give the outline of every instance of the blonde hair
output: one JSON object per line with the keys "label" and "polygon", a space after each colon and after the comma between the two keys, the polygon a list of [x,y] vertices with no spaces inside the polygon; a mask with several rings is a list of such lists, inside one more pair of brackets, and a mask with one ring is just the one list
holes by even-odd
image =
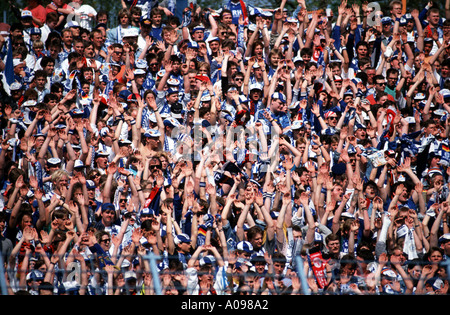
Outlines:
{"label": "blonde hair", "polygon": [[61,169],[59,169],[52,174],[51,179],[52,183],[55,184],[64,176],[65,176],[69,177],[69,173],[65,170]]}
{"label": "blonde hair", "polygon": [[35,40],[33,43],[32,47],[34,48],[32,49],[35,49],[39,48],[44,49],[44,43],[40,40]]}

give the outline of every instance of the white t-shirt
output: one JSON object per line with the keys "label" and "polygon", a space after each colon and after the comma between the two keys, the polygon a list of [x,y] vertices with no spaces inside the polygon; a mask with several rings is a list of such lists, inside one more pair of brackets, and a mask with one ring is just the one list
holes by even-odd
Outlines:
{"label": "white t-shirt", "polygon": [[[78,17],[77,21],[79,21],[80,27],[88,29],[90,31],[92,31],[94,24],[96,20],[95,17],[97,14],[97,12],[92,6],[84,4],[85,5],[81,5],[78,9],[75,9],[75,13],[79,13],[80,14]],[[93,17],[89,17],[88,14],[93,14],[94,16]]]}

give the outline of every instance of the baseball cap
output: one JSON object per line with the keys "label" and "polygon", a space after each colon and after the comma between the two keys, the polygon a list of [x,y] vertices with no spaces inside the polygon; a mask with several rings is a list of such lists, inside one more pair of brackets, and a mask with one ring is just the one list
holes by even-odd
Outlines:
{"label": "baseball cap", "polygon": [[157,138],[161,136],[161,134],[159,130],[153,129],[148,129],[144,132],[144,136],[150,138]]}
{"label": "baseball cap", "polygon": [[176,245],[183,243],[190,243],[191,241],[190,237],[186,234],[185,233],[181,233],[181,234],[176,235],[174,241]]}
{"label": "baseball cap", "polygon": [[61,159],[53,157],[53,158],[48,159],[47,161],[47,165],[51,165],[55,166],[60,164],[61,163]]}
{"label": "baseball cap", "polygon": [[286,98],[285,95],[280,92],[276,92],[272,94],[272,99],[278,99],[282,102],[284,103],[286,102]]}
{"label": "baseball cap", "polygon": [[83,162],[84,161],[79,160],[75,160],[74,164],[74,168],[77,169],[85,168],[86,167]]}
{"label": "baseball cap", "polygon": [[28,10],[22,10],[21,15],[21,17],[22,19],[27,18],[32,18],[32,12]]}
{"label": "baseball cap", "polygon": [[251,243],[247,241],[242,241],[238,243],[236,247],[237,250],[244,251],[248,253],[252,253],[253,251],[253,247]]}

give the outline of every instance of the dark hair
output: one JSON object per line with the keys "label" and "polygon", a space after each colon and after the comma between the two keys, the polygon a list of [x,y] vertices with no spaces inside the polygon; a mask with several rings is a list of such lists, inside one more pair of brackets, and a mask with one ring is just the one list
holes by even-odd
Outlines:
{"label": "dark hair", "polygon": [[42,68],[44,68],[50,63],[56,64],[55,63],[55,59],[49,56],[43,56],[40,63]]}
{"label": "dark hair", "polygon": [[47,77],[47,73],[44,70],[40,69],[36,71],[35,72],[34,79],[39,78],[45,78]]}
{"label": "dark hair", "polygon": [[247,231],[247,237],[249,241],[254,239],[256,236],[256,235],[260,234],[262,235],[264,231],[259,227],[255,225],[255,226],[250,227]]}

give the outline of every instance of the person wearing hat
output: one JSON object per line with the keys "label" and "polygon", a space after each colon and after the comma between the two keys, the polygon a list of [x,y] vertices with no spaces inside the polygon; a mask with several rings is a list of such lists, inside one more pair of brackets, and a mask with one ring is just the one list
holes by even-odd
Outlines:
{"label": "person wearing hat", "polygon": [[94,165],[97,170],[103,175],[106,174],[107,166],[108,168],[108,162],[110,157],[110,153],[108,151],[102,150],[97,150],[94,155]]}
{"label": "person wearing hat", "polygon": [[[225,263],[217,248],[211,245],[199,245],[188,261],[186,270],[187,280],[187,295],[223,295],[228,288],[227,285],[228,281],[223,281],[227,275],[225,274],[226,268]],[[201,260],[201,264],[197,269],[196,264],[201,256],[203,256]]]}
{"label": "person wearing hat", "polygon": [[78,159],[74,161],[73,170],[73,176],[86,176],[85,172],[86,166],[83,162],[83,161]]}
{"label": "person wearing hat", "polygon": [[27,291],[32,295],[38,295],[39,293],[39,288],[40,284],[44,281],[44,273],[37,269],[31,271],[26,274],[26,279]]}
{"label": "person wearing hat", "polygon": [[381,22],[382,28],[381,32],[382,38],[383,43],[387,46],[392,39],[393,26],[394,24],[392,18],[388,17],[390,16],[386,16],[381,18]]}
{"label": "person wearing hat", "polygon": [[[125,29],[122,30],[122,40],[125,50],[126,53],[130,51],[129,49],[137,44],[137,42],[139,34],[139,29],[135,27],[130,26],[129,28]],[[141,52],[137,52],[134,56],[139,56]]]}
{"label": "person wearing hat", "polygon": [[206,41],[207,46],[208,50],[208,54],[210,63],[211,64],[213,60],[214,59],[219,56],[220,50],[220,41],[219,37],[215,36],[210,36]]}
{"label": "person wearing hat", "polygon": [[164,144],[163,144],[165,152],[169,152],[173,155],[175,155],[176,151],[176,139],[178,135],[178,127],[182,126],[181,125],[180,122],[176,119],[172,117],[168,117],[163,121],[164,127]]}
{"label": "person wearing hat", "polygon": [[239,91],[237,90],[237,86],[233,84],[228,85],[228,90],[226,93],[226,97],[223,101],[221,105],[221,110],[225,110],[229,112],[234,120],[238,111],[242,110],[242,107],[240,103],[239,95]]}
{"label": "person wearing hat", "polygon": [[22,102],[24,93],[24,89],[22,85],[23,84],[18,83],[20,82],[14,81],[9,87],[11,98],[11,108],[15,109],[18,108],[18,104]]}
{"label": "person wearing hat", "polygon": [[28,5],[21,11],[29,11],[31,14],[31,20],[34,26],[39,28],[42,27],[46,20],[46,14],[47,14],[46,10],[43,6],[41,0],[28,0]]}
{"label": "person wearing hat", "polygon": [[[261,108],[263,107],[262,100],[263,102],[263,87],[262,85],[255,83],[257,84],[251,84],[248,91],[249,105],[250,114],[253,115]],[[244,94],[245,96],[245,91]]]}
{"label": "person wearing hat", "polygon": [[249,262],[251,257],[253,253],[253,247],[251,243],[245,240],[243,240],[237,243],[235,252],[236,256],[238,262]]}
{"label": "person wearing hat", "polygon": [[[44,186],[44,190],[47,192],[51,190],[52,185],[50,180],[54,173],[59,170],[61,169],[62,163],[61,159],[54,157],[47,159],[46,163],[42,164],[44,165],[44,172],[43,176]],[[39,161],[43,161],[46,157],[40,154],[44,149],[46,150],[47,147],[45,143],[47,141],[44,141],[44,143],[39,152],[38,159]]]}
{"label": "person wearing hat", "polygon": [[152,156],[158,152],[162,149],[163,142],[164,140],[164,136],[159,130],[155,129],[146,129],[142,135],[142,143],[140,146],[140,152],[145,156],[151,155]]}
{"label": "person wearing hat", "polygon": [[165,87],[169,78],[174,70],[173,61],[167,61],[164,67],[165,69],[164,73],[156,89],[156,104],[158,109],[161,114],[170,114],[172,106],[180,101],[179,92],[180,92],[178,88],[169,88],[166,92]]}
{"label": "person wearing hat", "polygon": [[316,105],[317,109],[314,108],[315,106],[313,105],[313,112],[316,116],[320,123],[322,128],[321,133],[322,135],[326,134],[331,135],[335,134],[339,119],[338,115],[336,111],[332,109],[327,110],[324,114],[324,117],[321,116],[317,106]]}
{"label": "person wearing hat", "polygon": [[41,29],[37,27],[34,27],[29,30],[29,37],[30,35],[29,41],[27,44],[30,51],[34,50],[33,47],[33,43],[37,41],[41,41],[41,37],[42,33]]}
{"label": "person wearing hat", "polygon": [[169,251],[169,255],[171,255],[177,257],[179,261],[183,263],[185,269],[187,268],[189,260],[191,259],[193,253],[192,251],[193,249],[191,240],[190,236],[185,233],[179,233],[181,234],[176,234],[173,239],[173,247],[170,243],[168,247]]}
{"label": "person wearing hat", "polygon": [[246,94],[246,87],[245,83],[248,82],[248,84],[258,84],[262,86],[269,86],[270,84],[269,79],[266,68],[266,65],[264,61],[260,61],[255,57],[251,57],[248,62],[247,72],[245,72],[244,85],[244,94]]}
{"label": "person wearing hat", "polygon": [[269,125],[269,134],[271,134],[271,127],[283,130],[291,125],[290,119],[286,111],[283,110],[287,103],[286,96],[280,92],[276,92],[272,94],[270,100],[270,104],[267,108],[261,109],[255,113],[255,119],[263,120],[268,127]]}
{"label": "person wearing hat", "polygon": [[205,27],[201,24],[200,24],[193,27],[192,28],[190,33],[191,37],[191,40],[196,41],[194,42],[202,41],[206,38],[204,38],[205,34]]}
{"label": "person wearing hat", "polygon": [[14,81],[15,82],[17,82],[23,86],[28,86],[28,82],[26,82],[27,78],[27,74],[25,71],[25,67],[26,67],[25,63],[22,59],[18,58],[14,58],[13,61]]}
{"label": "person wearing hat", "polygon": [[[117,235],[120,230],[120,225],[117,225],[116,223],[118,219],[118,212],[115,206],[111,203],[103,203],[100,208],[101,212],[100,213],[100,220],[93,225],[98,230],[100,230],[109,235]],[[105,251],[109,250],[110,244],[112,244],[110,237],[109,239],[109,244],[100,240],[99,242],[102,247],[107,245],[104,249]]]}
{"label": "person wearing hat", "polygon": [[131,89],[142,98],[144,97],[145,90],[144,85],[146,78],[146,70],[141,68],[137,68],[133,70],[130,69],[126,71],[125,76],[126,77],[128,82],[131,82]]}

